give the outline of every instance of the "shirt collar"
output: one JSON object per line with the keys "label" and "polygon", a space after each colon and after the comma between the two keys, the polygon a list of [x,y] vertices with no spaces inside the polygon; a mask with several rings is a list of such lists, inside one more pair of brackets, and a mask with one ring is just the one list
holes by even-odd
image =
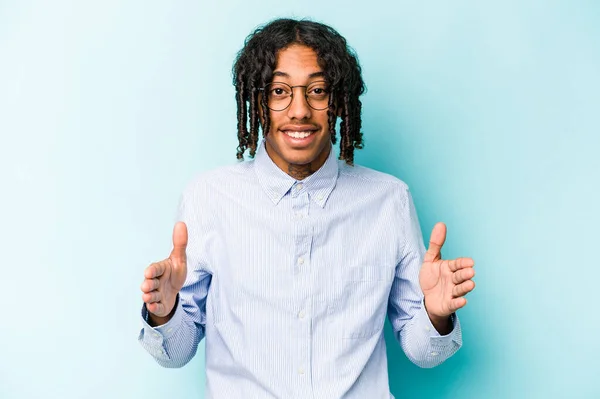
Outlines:
{"label": "shirt collar", "polygon": [[333,147],[332,148],[325,163],[316,172],[304,179],[299,181],[290,176],[279,168],[271,159],[267,153],[265,146],[264,138],[257,149],[254,163],[259,182],[265,192],[276,206],[282,198],[294,188],[292,195],[299,193],[303,190],[307,191],[310,198],[323,209],[327,200],[336,185],[339,170]]}

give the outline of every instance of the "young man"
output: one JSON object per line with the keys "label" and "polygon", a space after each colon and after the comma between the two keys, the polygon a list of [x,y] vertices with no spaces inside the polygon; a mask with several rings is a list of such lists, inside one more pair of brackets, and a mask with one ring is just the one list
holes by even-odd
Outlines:
{"label": "young man", "polygon": [[[179,207],[179,220],[173,232],[173,250],[167,259],[150,265],[144,272],[141,344],[163,367],[183,367],[195,354],[199,341],[206,339],[207,398],[390,398],[383,328],[386,314],[407,357],[422,368],[437,366],[461,347],[461,331],[455,311],[467,304],[464,296],[474,288],[473,259],[442,260],[440,251],[447,231],[441,222],[434,227],[426,254],[414,206],[407,185],[391,176],[353,164],[353,150],[362,146],[359,96],[365,91],[358,62],[341,35],[328,26],[313,22],[284,19],[273,21],[250,35],[238,56],[233,71],[238,103],[238,159],[248,150],[252,160],[202,174],[185,188]],[[336,118],[341,117],[339,161],[331,144],[336,143]]]}

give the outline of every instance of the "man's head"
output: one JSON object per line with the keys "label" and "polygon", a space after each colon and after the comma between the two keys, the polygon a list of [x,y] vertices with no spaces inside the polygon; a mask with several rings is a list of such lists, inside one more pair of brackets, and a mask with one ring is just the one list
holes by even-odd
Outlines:
{"label": "man's head", "polygon": [[357,57],[347,45],[345,39],[329,26],[305,20],[279,19],[267,24],[249,35],[232,68],[238,109],[238,134],[239,144],[237,156],[240,160],[247,148],[254,157],[257,145],[259,125],[261,125],[269,154],[279,167],[283,163],[299,165],[311,164],[316,169],[324,162],[331,147],[331,143],[336,143],[336,118],[341,117],[340,158],[352,165],[355,148],[362,148],[361,119],[361,103],[358,98],[365,90]]}

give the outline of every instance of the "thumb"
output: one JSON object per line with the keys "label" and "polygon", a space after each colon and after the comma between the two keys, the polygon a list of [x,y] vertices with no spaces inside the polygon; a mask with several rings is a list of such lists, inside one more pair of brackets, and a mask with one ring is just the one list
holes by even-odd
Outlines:
{"label": "thumb", "polygon": [[173,232],[173,249],[170,256],[171,260],[176,262],[180,264],[186,262],[186,250],[188,239],[188,233],[186,224],[183,222],[176,222]]}
{"label": "thumb", "polygon": [[443,222],[438,222],[434,227],[431,234],[428,251],[425,253],[424,262],[432,262],[441,259],[441,249],[445,241],[446,237],[446,226]]}

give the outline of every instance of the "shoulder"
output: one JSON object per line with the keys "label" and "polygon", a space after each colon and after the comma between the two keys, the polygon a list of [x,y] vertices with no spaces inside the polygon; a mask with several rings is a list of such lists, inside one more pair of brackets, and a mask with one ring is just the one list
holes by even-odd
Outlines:
{"label": "shoulder", "polygon": [[221,191],[225,188],[238,186],[243,182],[248,182],[253,180],[256,176],[253,169],[253,161],[243,161],[233,164],[219,167],[199,172],[194,175],[186,185],[183,191],[183,196],[199,197],[203,197],[217,191]]}
{"label": "shoulder", "polygon": [[342,181],[352,184],[363,186],[367,188],[392,191],[398,193],[405,193],[409,191],[408,185],[402,180],[390,174],[379,171],[356,164],[352,166],[348,165],[343,161],[339,161],[339,176]]}

